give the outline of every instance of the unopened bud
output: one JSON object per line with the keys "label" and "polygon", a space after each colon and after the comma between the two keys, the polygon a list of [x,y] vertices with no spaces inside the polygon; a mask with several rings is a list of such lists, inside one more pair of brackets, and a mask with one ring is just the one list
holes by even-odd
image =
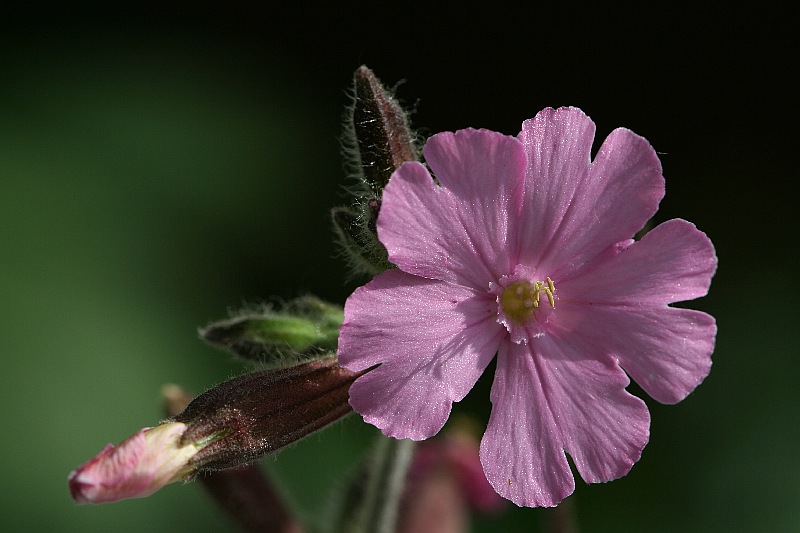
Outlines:
{"label": "unopened bud", "polygon": [[196,398],[179,414],[172,419],[154,428],[140,430],[117,447],[110,444],[95,457],[72,472],[68,479],[71,494],[76,503],[100,503],[147,496],[169,483],[190,478],[202,470],[219,470],[247,464],[313,433],[352,411],[348,401],[350,384],[364,372],[354,373],[340,367],[334,357],[327,357],[289,368],[258,372],[237,377],[217,385]]}
{"label": "unopened bud", "polygon": [[470,508],[483,512],[497,512],[504,508],[506,501],[495,492],[484,475],[479,456],[479,442],[463,427],[451,427],[449,431],[437,438],[420,443],[409,471],[407,484],[400,513],[398,533],[462,533],[470,530],[469,523]]}
{"label": "unopened bud", "polygon": [[373,276],[390,268],[385,248],[377,238],[376,223],[380,208],[382,192],[394,171],[404,162],[418,160],[414,134],[410,128],[406,112],[369,68],[362,66],[354,74],[353,103],[347,110],[344,123],[343,154],[348,172],[357,182],[352,190],[357,198],[353,209],[337,208],[332,212],[336,233],[345,257],[355,273]]}
{"label": "unopened bud", "polygon": [[335,350],[337,345],[339,328],[344,320],[342,308],[310,296],[291,301],[283,310],[278,311],[267,309],[252,312],[246,311],[235,317],[213,323],[199,331],[202,338],[211,344],[224,348],[245,359],[258,361],[272,367],[290,366],[305,358],[309,358]]}
{"label": "unopened bud", "polygon": [[[304,529],[283,500],[279,492],[273,486],[269,479],[256,463],[222,471],[207,472],[197,477],[208,493],[225,512],[232,521],[241,525],[244,530],[256,532],[266,531],[278,533],[302,533]],[[167,416],[175,416],[185,409],[192,399],[190,394],[179,386],[174,384],[168,384],[162,387],[162,395]]]}
{"label": "unopened bud", "polygon": [[416,160],[416,149],[414,145],[414,136],[409,127],[406,113],[396,100],[369,68],[362,66],[354,74],[354,102],[350,119],[353,135],[356,139],[361,170],[365,181],[376,192],[382,191],[392,174],[403,162]]}
{"label": "unopened bud", "polygon": [[313,433],[351,412],[348,401],[350,384],[364,372],[355,373],[340,367],[334,357],[327,357],[288,368],[256,372],[233,378],[210,389],[193,400],[174,420],[190,426],[181,438],[184,443],[210,441],[191,459],[191,464],[202,470],[220,470],[249,463]]}

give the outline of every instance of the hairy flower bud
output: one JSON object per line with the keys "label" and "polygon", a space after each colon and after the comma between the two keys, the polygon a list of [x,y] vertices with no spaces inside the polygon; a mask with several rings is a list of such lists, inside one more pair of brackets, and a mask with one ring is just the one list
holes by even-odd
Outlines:
{"label": "hairy flower bud", "polygon": [[[409,472],[408,486],[406,492],[406,511],[416,507],[423,508],[431,503],[424,501],[423,493],[439,494],[447,487],[458,492],[460,498],[466,506],[482,512],[493,513],[503,509],[507,502],[496,493],[484,475],[479,456],[479,441],[463,427],[456,426],[438,438],[425,441],[419,445]],[[450,496],[442,495],[442,499],[449,500]],[[408,531],[418,531],[411,527]]]}
{"label": "hairy flower bud", "polygon": [[[302,533],[305,529],[289,508],[264,471],[256,463],[223,471],[207,472],[197,477],[208,493],[226,513],[229,519],[238,524],[246,531],[258,532],[265,531],[280,533]],[[175,416],[185,409],[193,398],[188,392],[175,384],[167,384],[162,389],[162,395],[167,416]]]}
{"label": "hairy flower bud", "polygon": [[147,496],[170,482],[186,479],[203,470],[219,470],[247,464],[311,434],[351,412],[348,402],[349,386],[362,372],[352,372],[340,367],[334,357],[327,357],[289,368],[257,372],[233,378],[212,388],[191,401],[184,411],[156,428],[140,430],[117,447],[110,444],[95,457],[72,472],[69,477],[70,492],[77,503],[100,503]]}
{"label": "hairy flower bud", "polygon": [[236,377],[216,386],[197,397],[173,420],[186,423],[189,427],[182,437],[183,442],[211,441],[190,460],[199,470],[221,470],[249,463],[313,433],[351,412],[348,401],[350,384],[364,372],[352,372],[339,367],[335,357],[327,357],[289,368],[256,372]]}
{"label": "hairy flower bud", "polygon": [[348,172],[356,181],[352,190],[356,197],[356,205],[352,208],[335,208],[332,213],[335,230],[344,255],[354,272],[373,276],[392,267],[388,260],[386,250],[377,237],[376,223],[381,204],[382,192],[394,171],[404,162],[418,160],[418,153],[415,143],[415,135],[410,128],[406,112],[369,68],[362,66],[354,73],[353,104],[346,110],[344,122],[343,154]]}
{"label": "hairy flower bud", "polygon": [[268,308],[243,312],[231,318],[215,322],[199,331],[202,338],[209,343],[226,349],[238,356],[248,360],[254,360],[272,367],[282,367],[294,365],[300,360],[322,355],[336,349],[339,329],[343,320],[343,311],[341,307],[323,301],[313,296],[306,296],[289,302],[284,308],[278,311]]}
{"label": "hairy flower bud", "polygon": [[372,191],[379,193],[386,185],[391,175],[403,162],[417,160],[414,136],[409,127],[405,111],[369,68],[362,66],[354,74],[354,102],[349,114],[345,132],[354,138],[357,150],[355,154],[363,179]]}

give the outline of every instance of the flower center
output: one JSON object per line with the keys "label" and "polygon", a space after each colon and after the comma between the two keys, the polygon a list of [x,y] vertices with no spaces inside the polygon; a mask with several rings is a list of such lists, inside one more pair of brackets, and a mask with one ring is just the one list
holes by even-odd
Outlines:
{"label": "flower center", "polygon": [[536,309],[538,309],[542,295],[546,296],[548,302],[553,309],[555,305],[554,293],[555,289],[553,281],[547,276],[546,281],[537,281],[532,283],[525,281],[518,281],[510,285],[504,289],[500,296],[500,302],[504,313],[510,320],[518,324],[522,324],[528,322]]}

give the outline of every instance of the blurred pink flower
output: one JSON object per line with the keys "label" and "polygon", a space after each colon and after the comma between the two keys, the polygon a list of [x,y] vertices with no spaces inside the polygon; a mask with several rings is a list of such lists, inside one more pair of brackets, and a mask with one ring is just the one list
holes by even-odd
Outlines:
{"label": "blurred pink flower", "polygon": [[659,159],[648,141],[623,128],[611,132],[592,163],[590,153],[596,127],[579,108],[544,109],[533,119],[525,121],[518,137],[471,129],[435,135],[425,144],[424,155],[437,180],[418,162],[406,163],[395,172],[384,192],[377,232],[397,269],[387,271],[356,291],[347,301],[339,346],[340,364],[356,372],[379,365],[354,382],[350,390],[350,405],[388,436],[421,440],[436,434],[447,420],[453,402],[462,400],[497,352],[498,360],[491,395],[493,410],[479,450],[486,477],[499,494],[523,506],[554,506],[574,490],[574,480],[565,453],[569,453],[585,482],[602,482],[624,476],[638,459],[649,437],[649,414],[644,402],[626,391],[630,376],[657,401],[674,404],[687,396],[709,373],[716,329],[712,316],[668,304],[706,295],[717,262],[712,242],[689,222],[674,219],[659,225],[637,243],[631,238],[656,211],[665,189]]}
{"label": "blurred pink flower", "polygon": [[445,434],[440,438],[428,440],[417,447],[409,470],[397,529],[398,533],[459,533],[469,531],[470,508],[486,513],[499,512],[507,502],[495,492],[483,474],[480,462],[478,440],[462,429],[458,429]]}
{"label": "blurred pink flower", "polygon": [[187,466],[188,461],[199,451],[193,443],[182,447],[179,442],[187,426],[182,423],[174,423],[161,424],[154,428],[142,429],[116,447],[110,443],[95,457],[73,471],[69,476],[68,481],[71,494],[76,503],[102,503],[148,496],[167,484],[187,477],[195,470]]}

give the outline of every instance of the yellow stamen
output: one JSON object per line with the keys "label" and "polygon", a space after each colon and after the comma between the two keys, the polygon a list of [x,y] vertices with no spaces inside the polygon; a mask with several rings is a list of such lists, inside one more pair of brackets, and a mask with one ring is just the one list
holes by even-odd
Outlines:
{"label": "yellow stamen", "polygon": [[500,301],[503,311],[508,318],[514,322],[519,323],[527,322],[531,317],[535,310],[539,308],[541,293],[544,292],[551,307],[555,307],[554,291],[555,289],[553,281],[548,277],[545,281],[538,281],[531,283],[524,281],[519,281],[507,287],[500,295]]}
{"label": "yellow stamen", "polygon": [[548,298],[548,300],[552,308],[555,308],[554,296],[551,289],[547,287],[543,289],[545,292]]}

